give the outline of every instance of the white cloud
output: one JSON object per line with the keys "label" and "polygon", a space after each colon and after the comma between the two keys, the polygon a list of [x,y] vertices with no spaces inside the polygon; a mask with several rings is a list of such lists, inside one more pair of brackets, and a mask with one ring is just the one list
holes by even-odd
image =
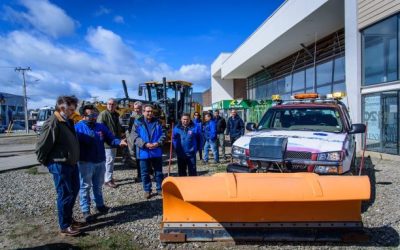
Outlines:
{"label": "white cloud", "polygon": [[29,0],[21,0],[20,2],[22,6],[26,7],[26,11],[18,12],[10,7],[4,6],[4,15],[3,19],[18,23],[24,26],[31,25],[34,29],[52,37],[56,38],[73,34],[77,24],[77,22],[66,14],[64,10],[46,0],[37,0],[33,1]]}
{"label": "white cloud", "polygon": [[111,11],[111,10],[103,6],[100,6],[97,11],[96,11],[94,15],[96,16],[100,16],[109,14]]}
{"label": "white cloud", "polygon": [[118,16],[115,16],[113,20],[115,23],[124,24],[124,18],[122,16],[116,15]]}
{"label": "white cloud", "polygon": [[[155,58],[134,50],[133,46],[128,44],[117,34],[102,27],[89,28],[85,38],[88,45],[86,49],[79,49],[61,44],[42,35],[30,33],[23,31],[14,31],[0,37],[0,65],[21,66],[29,66],[33,69],[28,74],[28,94],[30,98],[29,107],[39,107],[45,105],[54,105],[54,100],[58,95],[69,94],[74,94],[80,98],[90,100],[94,95],[100,100],[105,100],[110,97],[124,97],[121,80],[126,79],[131,97],[137,97],[137,84],[151,80],[161,80],[164,75],[168,79],[176,79],[194,82],[197,89],[203,89],[209,86],[209,80],[210,74],[208,66],[200,64],[192,64],[182,65],[179,69],[175,69],[166,63],[158,62]],[[2,87],[1,91],[18,94],[22,93],[21,84],[21,77],[12,69],[1,69],[0,79]],[[35,83],[34,79],[41,79]]]}

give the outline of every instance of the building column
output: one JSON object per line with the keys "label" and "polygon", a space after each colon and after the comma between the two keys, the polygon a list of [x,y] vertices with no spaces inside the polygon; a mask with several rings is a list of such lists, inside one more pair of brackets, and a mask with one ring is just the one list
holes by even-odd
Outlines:
{"label": "building column", "polygon": [[[361,81],[362,77],[361,60],[361,34],[358,28],[358,0],[344,0],[345,8],[345,66],[346,84],[346,88],[349,112],[353,123],[361,123]],[[356,138],[358,150],[361,150],[361,135],[357,135]]]}
{"label": "building column", "polygon": [[234,99],[234,88],[233,79],[222,79],[218,76],[211,76],[211,89],[212,103],[214,103],[223,100],[227,100]]}

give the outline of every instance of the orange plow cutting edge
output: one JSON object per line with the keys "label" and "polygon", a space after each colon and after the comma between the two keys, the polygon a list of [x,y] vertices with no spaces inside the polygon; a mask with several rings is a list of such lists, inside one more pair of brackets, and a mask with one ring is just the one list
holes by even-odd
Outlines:
{"label": "orange plow cutting edge", "polygon": [[321,176],[311,173],[257,173],[253,174],[245,173],[219,173],[205,177],[167,177],[163,183],[163,218],[160,239],[164,242],[239,240],[330,240],[334,241],[343,240],[343,232],[353,232],[362,229],[361,210],[361,201],[370,199],[370,184],[368,176]]}

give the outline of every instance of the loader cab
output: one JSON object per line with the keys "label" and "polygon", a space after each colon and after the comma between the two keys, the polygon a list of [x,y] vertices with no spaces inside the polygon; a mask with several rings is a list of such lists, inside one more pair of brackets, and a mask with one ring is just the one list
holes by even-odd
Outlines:
{"label": "loader cab", "polygon": [[171,124],[171,122],[177,122],[183,113],[191,113],[193,108],[192,107],[192,83],[184,81],[165,81],[165,85],[163,82],[148,82],[139,85],[139,90],[138,92],[139,96],[144,96],[145,100],[160,106],[164,112],[168,124]]}

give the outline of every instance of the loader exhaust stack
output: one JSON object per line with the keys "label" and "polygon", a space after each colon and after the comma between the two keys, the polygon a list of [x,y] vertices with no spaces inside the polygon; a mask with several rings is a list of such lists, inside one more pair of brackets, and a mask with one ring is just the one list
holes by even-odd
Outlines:
{"label": "loader exhaust stack", "polygon": [[200,177],[167,177],[163,183],[163,219],[160,239],[164,242],[240,240],[256,240],[260,241],[277,240],[334,241],[343,240],[343,233],[353,232],[362,229],[361,210],[361,201],[370,199],[370,185],[368,176],[321,176],[311,173],[257,173],[253,174],[231,173],[219,173],[212,176]]}

